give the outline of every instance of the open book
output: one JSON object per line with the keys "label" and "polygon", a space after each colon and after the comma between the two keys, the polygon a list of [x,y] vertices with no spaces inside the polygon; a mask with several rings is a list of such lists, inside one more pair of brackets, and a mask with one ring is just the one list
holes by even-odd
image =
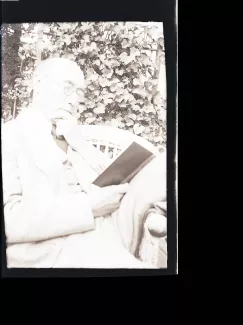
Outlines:
{"label": "open book", "polygon": [[117,185],[127,183],[129,183],[136,174],[156,156],[153,153],[146,149],[142,146],[135,142],[133,142],[130,146],[109,165],[95,180],[92,184],[102,187],[112,185]]}

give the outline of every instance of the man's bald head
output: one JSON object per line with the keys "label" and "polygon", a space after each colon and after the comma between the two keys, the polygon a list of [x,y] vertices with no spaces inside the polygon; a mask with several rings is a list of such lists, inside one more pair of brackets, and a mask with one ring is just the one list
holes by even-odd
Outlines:
{"label": "man's bald head", "polygon": [[73,61],[62,58],[52,58],[41,62],[34,73],[33,78],[33,106],[39,110],[41,110],[48,119],[53,119],[60,109],[67,111],[74,115],[79,105],[84,102],[84,90],[85,86],[83,73],[77,64]]}
{"label": "man's bald head", "polygon": [[72,80],[75,84],[80,85],[84,85],[84,77],[83,73],[77,64],[73,61],[67,59],[61,58],[52,58],[41,62],[37,68],[35,72],[33,77],[34,85],[43,77],[47,76],[51,78],[59,81],[68,80]]}

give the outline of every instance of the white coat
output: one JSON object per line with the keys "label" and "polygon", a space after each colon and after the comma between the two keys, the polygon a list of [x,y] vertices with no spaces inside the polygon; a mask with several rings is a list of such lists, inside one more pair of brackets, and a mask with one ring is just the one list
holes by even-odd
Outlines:
{"label": "white coat", "polygon": [[[2,130],[2,165],[5,230],[7,245],[7,267],[50,268],[61,268],[65,267],[84,268],[147,268],[152,267],[137,260],[124,246],[116,226],[116,221],[114,217],[100,218],[94,219],[85,191],[75,194],[69,193],[68,187],[62,162],[62,154],[53,139],[48,126],[38,113],[26,111],[20,114],[18,118],[3,125]],[[80,183],[84,185],[90,181],[87,177],[91,169],[84,161],[83,156],[69,148],[68,153]],[[77,128],[77,138],[79,135],[80,130]],[[153,201],[158,201],[159,196]]]}

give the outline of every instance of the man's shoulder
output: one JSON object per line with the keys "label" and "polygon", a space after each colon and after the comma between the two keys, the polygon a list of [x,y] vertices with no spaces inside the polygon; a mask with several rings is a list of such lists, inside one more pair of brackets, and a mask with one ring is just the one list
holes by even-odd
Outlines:
{"label": "man's shoulder", "polygon": [[26,114],[25,110],[24,112],[20,112],[18,116],[14,119],[8,121],[2,124],[2,130],[6,131],[9,130],[13,130],[17,128],[21,123],[21,121]]}
{"label": "man's shoulder", "polygon": [[15,130],[17,122],[17,120],[15,119],[11,120],[10,120],[2,124],[2,133],[6,133],[7,131],[7,133]]}
{"label": "man's shoulder", "polygon": [[2,124],[1,130],[2,138],[5,139],[11,139],[16,138],[17,135],[21,129],[21,113],[17,118],[10,120]]}

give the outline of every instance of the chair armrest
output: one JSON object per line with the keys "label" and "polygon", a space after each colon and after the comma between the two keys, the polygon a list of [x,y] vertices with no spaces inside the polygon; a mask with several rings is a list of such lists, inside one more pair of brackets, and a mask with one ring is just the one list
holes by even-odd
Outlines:
{"label": "chair armrest", "polygon": [[167,218],[159,213],[157,212],[150,212],[147,217],[145,224],[145,228],[146,226],[149,232],[150,232],[151,236],[159,238],[164,237],[167,235]]}
{"label": "chair armrest", "polygon": [[[142,261],[153,264],[155,267],[162,268],[167,268],[167,218],[160,213],[155,211],[152,211],[148,213],[146,220],[144,224],[144,230],[139,250],[138,256]],[[161,251],[161,244],[163,249]]]}

